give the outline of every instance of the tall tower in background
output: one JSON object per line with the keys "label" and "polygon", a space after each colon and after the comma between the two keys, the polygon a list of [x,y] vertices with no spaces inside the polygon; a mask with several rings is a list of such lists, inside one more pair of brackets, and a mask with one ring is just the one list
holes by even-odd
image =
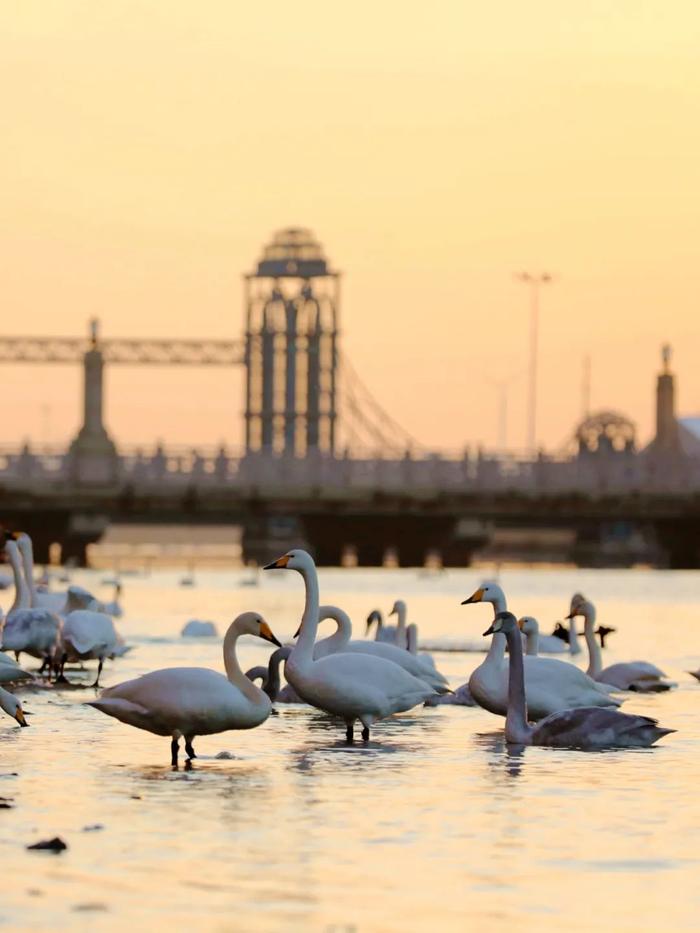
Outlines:
{"label": "tall tower in background", "polygon": [[255,272],[245,276],[246,334],[246,401],[245,420],[246,452],[262,452],[303,457],[315,450],[330,454],[334,453],[337,400],[337,353],[340,275],[329,268],[321,247],[308,229],[288,228],[276,233],[264,250]]}
{"label": "tall tower in background", "polygon": [[674,377],[670,370],[671,349],[669,345],[663,345],[662,350],[662,371],[657,378],[656,399],[656,433],[653,443],[654,452],[662,452],[677,453],[680,449],[678,427],[675,410],[675,388]]}

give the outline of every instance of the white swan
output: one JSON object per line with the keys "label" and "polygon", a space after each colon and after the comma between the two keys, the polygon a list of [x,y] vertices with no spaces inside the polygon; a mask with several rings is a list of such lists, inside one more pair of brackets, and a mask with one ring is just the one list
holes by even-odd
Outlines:
{"label": "white swan", "polygon": [[30,536],[24,532],[15,533],[17,545],[21,554],[24,568],[24,573],[30,593],[31,606],[37,608],[44,608],[63,617],[75,609],[92,609],[99,611],[96,607],[100,604],[91,593],[81,587],[72,585],[64,592],[39,592],[34,581],[34,571],[33,544]]}
{"label": "white swan", "polygon": [[367,617],[365,637],[369,637],[372,626],[376,622],[375,641],[390,644],[395,644],[396,640],[396,626],[384,625],[382,614],[380,610],[376,609],[371,611]]}
{"label": "white swan", "polygon": [[60,672],[56,683],[68,683],[64,673],[65,662],[70,661],[95,659],[99,661],[96,679],[93,685],[97,688],[105,659],[125,653],[123,639],[118,635],[111,618],[106,614],[89,610],[77,610],[68,614],[64,621],[57,653],[60,660]]}
{"label": "white swan", "polygon": [[575,594],[571,602],[569,617],[574,622],[577,615],[584,617],[584,633],[589,653],[589,661],[588,674],[597,681],[611,685],[617,689],[638,692],[667,692],[673,685],[665,679],[666,675],[656,666],[648,662],[640,661],[617,663],[603,669],[600,649],[594,633],[596,613],[594,604],[580,594]]}
{"label": "white swan", "polygon": [[[610,696],[603,686],[598,684],[572,664],[553,658],[527,657],[525,663],[525,680],[528,708],[532,719],[540,719],[555,711],[584,706],[617,707],[621,702]],[[508,690],[508,664],[505,658],[506,638],[498,632],[493,639],[485,660],[474,670],[469,680],[469,688],[477,703],[489,711],[499,715],[506,715]],[[507,611],[505,596],[502,589],[496,583],[484,583],[462,605],[489,601],[497,612]]]}
{"label": "white swan", "polygon": [[[406,650],[414,656],[418,656],[418,627],[416,623],[410,623],[406,629],[406,642],[407,640]],[[429,664],[434,671],[436,667],[434,659],[431,654],[422,649],[419,656],[425,663]]]}
{"label": "white swan", "polygon": [[333,653],[349,653],[367,654],[393,661],[414,676],[424,681],[438,693],[448,692],[447,681],[428,661],[397,646],[381,642],[362,640],[351,640],[352,628],[349,616],[340,608],[328,605],[319,607],[319,622],[329,618],[336,622],[337,628],[334,634],[315,643],[313,654],[315,660]]}
{"label": "white swan", "polygon": [[13,718],[23,727],[26,727],[30,724],[26,722],[24,713],[20,701],[12,694],[6,690],[0,687],[0,708],[8,715]]}
{"label": "white swan", "polygon": [[581,707],[552,713],[532,727],[528,722],[528,710],[526,700],[526,672],[520,631],[514,615],[505,611],[499,611],[485,635],[491,634],[506,638],[510,659],[508,673],[508,700],[505,730],[506,741],[517,744],[579,749],[649,747],[665,735],[675,731],[659,727],[657,721],[648,717],[622,713],[617,710],[603,709],[596,707]]}
{"label": "white swan", "polygon": [[245,612],[237,617],[227,630],[223,645],[223,654],[226,676],[206,668],[177,668],[161,669],[104,690],[100,698],[87,704],[125,723],[161,736],[171,736],[171,763],[177,768],[180,737],[185,737],[185,751],[190,759],[196,757],[192,742],[196,736],[257,727],[269,717],[272,708],[269,697],[245,677],[239,665],[235,647],[240,636],[246,634],[254,635],[279,646],[278,641],[263,618],[256,612]]}
{"label": "white swan", "polygon": [[317,574],[313,560],[307,552],[295,548],[263,569],[293,569],[300,573],[305,583],[306,597],[299,638],[286,663],[285,672],[286,678],[300,696],[308,703],[343,719],[346,725],[346,739],[352,742],[354,722],[358,719],[362,722],[362,739],[368,742],[371,724],[395,713],[408,710],[421,703],[434,693],[432,688],[391,661],[373,655],[350,653],[331,654],[318,660],[313,660],[313,650],[318,624],[319,599]]}
{"label": "white swan", "polygon": [[17,661],[22,651],[43,661],[42,670],[49,664],[59,638],[61,623],[58,616],[46,609],[31,607],[32,595],[23,574],[22,559],[16,540],[8,539],[4,549],[13,571],[15,587],[15,598],[13,604],[6,617],[2,633],[2,651],[14,651]]}
{"label": "white swan", "polygon": [[33,680],[33,675],[19,666],[14,660],[3,653],[0,653],[0,684],[13,683],[25,680]]}
{"label": "white swan", "polygon": [[181,630],[181,637],[218,637],[218,632],[215,624],[210,621],[203,621],[194,619],[187,622]]}
{"label": "white swan", "polygon": [[121,618],[123,614],[123,610],[120,604],[119,599],[122,593],[122,585],[120,581],[115,581],[114,586],[114,595],[112,600],[107,602],[99,602],[99,607],[98,611],[102,611],[114,618]]}

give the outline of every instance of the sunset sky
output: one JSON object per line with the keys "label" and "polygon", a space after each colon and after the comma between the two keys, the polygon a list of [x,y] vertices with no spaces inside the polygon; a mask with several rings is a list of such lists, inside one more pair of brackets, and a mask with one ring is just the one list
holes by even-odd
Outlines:
{"label": "sunset sky", "polygon": [[[654,381],[664,341],[673,345],[681,414],[700,412],[700,53],[700,6],[692,1],[588,0],[377,2],[232,3],[228,0],[23,0],[5,7],[0,42],[1,117],[0,247],[3,334],[84,334],[90,317],[99,316],[105,336],[236,336],[243,330],[242,274],[252,269],[271,233],[286,225],[310,226],[343,276],[342,346],[382,406],[427,446],[450,448],[498,441],[498,382],[510,382],[508,444],[522,449],[526,436],[525,406],[528,353],[528,295],[513,275],[518,269],[548,270],[556,279],[542,294],[539,438],[550,448],[563,444],[581,414],[582,359],[592,357],[592,406],[618,408],[636,420],[643,441],[652,429]],[[242,372],[120,369],[109,374],[107,426],[121,442],[211,443],[242,440]],[[3,367],[4,413],[0,442],[67,439],[78,427],[81,376],[78,367]]]}

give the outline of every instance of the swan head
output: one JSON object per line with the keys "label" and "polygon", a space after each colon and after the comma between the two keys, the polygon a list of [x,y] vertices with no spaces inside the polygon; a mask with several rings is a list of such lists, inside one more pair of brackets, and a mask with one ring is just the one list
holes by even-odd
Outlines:
{"label": "swan head", "polygon": [[371,611],[367,617],[366,622],[366,634],[368,634],[370,630],[372,625],[376,622],[380,629],[382,625],[382,615],[380,611],[376,609]]}
{"label": "swan head", "polygon": [[393,615],[396,614],[401,615],[403,612],[404,616],[406,612],[406,604],[404,600],[399,599],[395,601],[389,615]]}
{"label": "swan head", "polygon": [[571,598],[569,614],[564,618],[568,619],[572,619],[579,615],[584,615],[588,606],[591,605],[581,593],[575,593]]}
{"label": "swan head", "polygon": [[483,582],[472,595],[461,603],[462,605],[473,604],[481,602],[489,602],[493,604],[501,603],[505,605],[505,596],[500,586],[495,583]]}
{"label": "swan head", "polygon": [[311,569],[315,567],[313,559],[309,553],[302,549],[292,549],[276,560],[263,567],[264,570],[281,569],[291,569],[301,571]]}
{"label": "swan head", "polygon": [[539,626],[537,621],[534,617],[528,616],[523,616],[517,621],[518,626],[523,634],[527,636],[537,634],[539,633]]}
{"label": "swan head", "polygon": [[485,636],[497,633],[501,633],[507,636],[509,633],[519,631],[519,624],[513,613],[507,611],[503,611],[497,613],[493,621],[488,629],[482,634]]}
{"label": "swan head", "polygon": [[249,634],[270,642],[278,647],[282,646],[262,616],[256,612],[251,611],[240,614],[233,624],[234,624],[239,634]]}
{"label": "swan head", "polygon": [[26,727],[30,724],[26,722],[25,716],[20,701],[12,694],[5,690],[0,690],[0,706],[4,712],[16,720],[21,727]]}

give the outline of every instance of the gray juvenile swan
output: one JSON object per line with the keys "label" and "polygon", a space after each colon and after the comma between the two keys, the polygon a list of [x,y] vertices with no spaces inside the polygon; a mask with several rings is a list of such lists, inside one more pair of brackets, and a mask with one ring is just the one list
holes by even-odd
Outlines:
{"label": "gray juvenile swan", "polygon": [[528,723],[525,689],[522,637],[515,616],[509,612],[499,612],[484,635],[505,635],[509,653],[508,705],[505,730],[506,741],[515,744],[581,749],[647,747],[675,730],[659,727],[656,720],[643,716],[626,714],[619,711],[596,707],[584,707],[552,713],[533,726]]}

